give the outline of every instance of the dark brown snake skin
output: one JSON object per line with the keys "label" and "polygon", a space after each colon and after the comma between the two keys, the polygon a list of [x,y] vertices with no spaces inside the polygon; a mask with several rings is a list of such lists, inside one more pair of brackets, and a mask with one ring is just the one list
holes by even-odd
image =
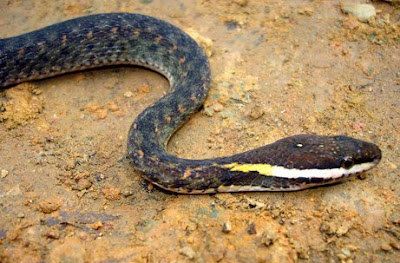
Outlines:
{"label": "dark brown snake skin", "polygon": [[354,165],[369,163],[377,164],[382,156],[379,148],[374,144],[344,136],[298,135],[286,138],[251,151],[228,157],[203,160],[187,160],[170,155],[165,149],[171,135],[195,112],[202,106],[210,86],[210,73],[208,59],[193,39],[176,27],[158,19],[138,14],[118,13],[111,13],[82,17],[53,25],[22,35],[0,40],[0,88],[4,89],[22,82],[41,79],[70,72],[113,65],[137,65],[147,67],[164,75],[170,82],[172,91],[141,113],[132,124],[128,139],[128,154],[134,166],[151,182],[167,190],[184,193],[208,193],[224,191],[263,191],[296,190],[318,185],[333,183],[349,175],[344,174],[337,178],[309,176],[297,176],[287,177],[283,174],[274,175],[241,167],[245,164],[262,164],[270,170],[276,166],[293,171],[302,170],[327,170],[343,168],[348,169]]}

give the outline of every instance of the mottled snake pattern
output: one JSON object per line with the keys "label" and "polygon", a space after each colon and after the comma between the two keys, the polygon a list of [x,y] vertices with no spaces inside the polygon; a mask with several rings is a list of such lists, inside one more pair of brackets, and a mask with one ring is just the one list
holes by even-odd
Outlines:
{"label": "mottled snake pattern", "polygon": [[210,71],[208,59],[195,41],[180,29],[164,21],[144,15],[124,13],[111,13],[86,16],[59,23],[25,34],[0,40],[0,89],[6,89],[23,82],[42,79],[66,73],[114,65],[132,65],[146,67],[163,75],[170,81],[171,91],[141,113],[132,124],[128,138],[128,155],[134,167],[141,172],[146,179],[160,187],[177,193],[205,193],[251,191],[284,191],[297,190],[325,184],[331,184],[351,175],[367,170],[375,166],[381,158],[381,150],[374,144],[343,136],[295,135],[244,153],[221,158],[198,160],[183,159],[169,154],[166,150],[166,146],[172,134],[194,113],[202,106],[210,87]]}

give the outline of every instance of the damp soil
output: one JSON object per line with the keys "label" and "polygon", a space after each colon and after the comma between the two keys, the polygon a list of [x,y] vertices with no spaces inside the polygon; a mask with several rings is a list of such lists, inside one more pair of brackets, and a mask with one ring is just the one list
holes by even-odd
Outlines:
{"label": "damp soil", "polygon": [[303,133],[332,135],[344,134],[376,143],[382,149],[383,159],[375,169],[341,184],[288,193],[278,192],[221,194],[192,196],[167,193],[148,183],[132,167],[126,157],[126,144],[128,129],[136,116],[169,90],[168,82],[159,74],[141,68],[121,67],[87,71],[20,85],[0,93],[0,262],[335,262],[393,262],[400,258],[400,114],[400,12],[393,2],[372,1],[378,15],[364,23],[340,11],[340,1],[260,1],[242,0],[220,1],[160,1],[130,0],[103,1],[91,0],[0,1],[0,38],[8,37],[68,19],[90,14],[108,12],[127,12],[147,14],[168,21],[192,35],[203,47],[210,58],[213,79],[212,87],[203,109],[174,135],[168,146],[170,152],[185,158],[204,158],[224,156],[258,147],[286,136]]}

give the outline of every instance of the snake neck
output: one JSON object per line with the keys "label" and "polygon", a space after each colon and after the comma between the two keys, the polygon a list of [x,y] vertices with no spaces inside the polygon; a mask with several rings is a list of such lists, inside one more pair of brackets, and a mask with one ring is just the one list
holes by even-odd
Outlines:
{"label": "snake neck", "polygon": [[[175,169],[177,174],[190,167],[192,169],[212,163],[207,161],[188,160],[179,158],[168,153],[166,149],[169,140],[176,130],[186,122],[193,113],[197,112],[204,102],[209,87],[210,77],[207,64],[203,64],[196,71],[197,75],[186,78],[180,79],[172,89],[172,92],[163,97],[153,105],[147,108],[139,115],[131,126],[128,137],[128,155],[136,168],[146,174],[164,174],[164,177],[172,179],[171,172]],[[208,63],[205,59],[204,63]]]}

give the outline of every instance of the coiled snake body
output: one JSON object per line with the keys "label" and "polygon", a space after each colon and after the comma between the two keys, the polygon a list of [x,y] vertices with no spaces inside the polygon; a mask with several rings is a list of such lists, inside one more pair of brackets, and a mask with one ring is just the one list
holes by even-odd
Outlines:
{"label": "coiled snake body", "polygon": [[243,153],[227,157],[202,160],[189,160],[170,155],[165,149],[170,136],[204,103],[210,84],[210,73],[208,59],[193,39],[176,27],[158,19],[138,14],[118,13],[92,15],[70,20],[22,35],[0,40],[0,88],[4,89],[22,82],[46,78],[64,73],[112,65],[137,65],[147,67],[164,75],[170,82],[172,90],[153,105],[145,109],[136,119],[130,128],[128,140],[128,154],[134,166],[143,173],[145,178],[156,185],[168,190],[181,193],[202,193],[252,191],[286,191],[303,189],[313,186],[334,183],[346,177],[369,169],[375,166],[381,158],[381,150],[374,144],[344,136],[298,135],[282,139],[274,143]]}

